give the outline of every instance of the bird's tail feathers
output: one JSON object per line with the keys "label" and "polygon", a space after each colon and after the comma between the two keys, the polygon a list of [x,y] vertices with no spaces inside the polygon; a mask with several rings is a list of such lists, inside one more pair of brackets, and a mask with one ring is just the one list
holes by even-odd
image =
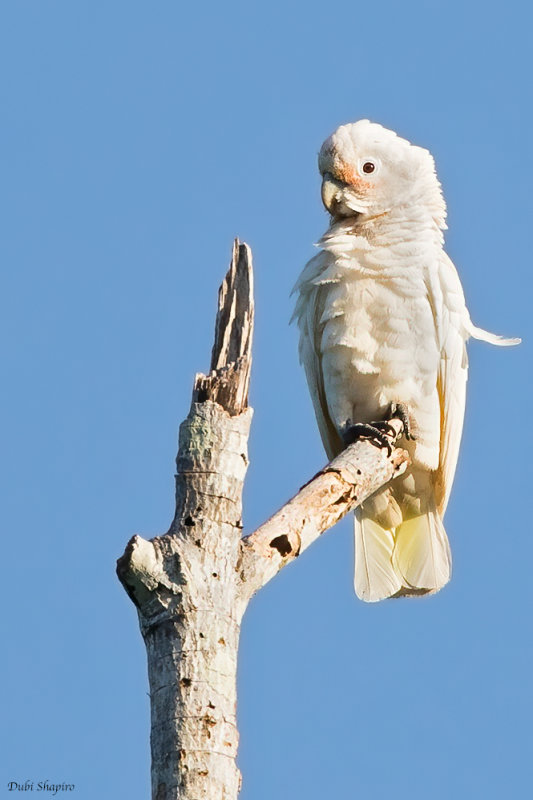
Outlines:
{"label": "bird's tail feathers", "polygon": [[375,602],[395,595],[402,588],[402,583],[392,565],[392,556],[394,548],[394,532],[383,528],[371,519],[365,516],[362,510],[358,508],[355,513],[354,531],[355,535],[355,590],[358,597],[368,602]]}
{"label": "bird's tail feathers", "polygon": [[436,510],[430,510],[419,516],[405,521],[394,530],[386,530],[373,520],[365,516],[363,510],[357,509],[355,521],[355,547],[356,555],[355,578],[355,589],[358,597],[368,602],[374,602],[393,596],[413,596],[436,592],[449,581],[451,574],[451,555],[448,541],[441,518]]}

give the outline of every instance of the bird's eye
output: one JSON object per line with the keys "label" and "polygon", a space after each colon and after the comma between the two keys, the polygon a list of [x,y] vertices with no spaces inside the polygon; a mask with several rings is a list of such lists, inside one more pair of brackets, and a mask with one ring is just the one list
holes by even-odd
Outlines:
{"label": "bird's eye", "polygon": [[381,161],[378,157],[374,157],[366,158],[363,157],[358,160],[357,167],[358,174],[362,177],[373,175],[373,179],[380,170],[381,166]]}

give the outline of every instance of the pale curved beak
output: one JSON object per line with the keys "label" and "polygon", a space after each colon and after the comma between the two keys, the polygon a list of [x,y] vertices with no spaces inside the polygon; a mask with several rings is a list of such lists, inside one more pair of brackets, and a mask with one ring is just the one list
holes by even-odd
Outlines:
{"label": "pale curved beak", "polygon": [[322,202],[327,210],[333,215],[338,208],[338,207],[343,201],[343,196],[342,191],[344,187],[343,183],[335,179],[329,172],[324,172],[321,191]]}

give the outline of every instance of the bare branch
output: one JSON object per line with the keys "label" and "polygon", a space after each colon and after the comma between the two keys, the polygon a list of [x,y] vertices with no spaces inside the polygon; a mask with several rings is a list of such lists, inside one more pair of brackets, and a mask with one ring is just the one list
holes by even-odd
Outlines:
{"label": "bare branch", "polygon": [[203,402],[210,400],[216,402],[233,415],[241,413],[247,406],[251,364],[251,349],[254,315],[252,259],[250,248],[235,238],[231,265],[219,290],[218,309],[215,327],[215,336],[211,361],[211,373],[207,376],[200,373],[196,376],[192,402]]}
{"label": "bare branch", "polygon": [[236,762],[238,735],[235,715],[237,654],[241,618],[245,605],[236,567],[240,551],[243,483],[248,464],[247,446],[252,410],[247,407],[253,326],[252,265],[250,249],[235,240],[230,267],[220,290],[210,375],[197,375],[190,412],[180,428],[176,483],[176,514],[168,533],[149,542],[135,535],[117,564],[117,575],[137,608],[141,630],[147,650],[151,705],[152,797],[156,800],[236,800],[241,778]]}
{"label": "bare branch", "polygon": [[[257,591],[281,569],[293,560],[322,534],[391,479],[403,473],[409,464],[409,456],[405,450],[395,449],[388,455],[385,449],[363,440],[350,445],[316,475],[285,505],[253,533],[242,540],[241,578],[247,586],[250,593]],[[404,430],[401,420],[394,419],[389,422],[396,435],[390,439],[391,447]]]}
{"label": "bare branch", "polygon": [[[247,406],[253,325],[252,266],[250,248],[235,241],[230,269],[219,292],[219,302],[210,374],[196,376],[190,413],[180,427],[176,483],[176,514],[168,533],[148,541],[135,535],[117,564],[117,574],[136,607],[147,653],[151,708],[152,800],[237,800],[241,776],[237,766],[236,676],[240,622],[251,594],[347,512],[407,467],[407,453],[397,449],[389,456],[366,441],[352,445],[309,482],[281,511],[246,539],[242,540],[242,493],[248,462],[247,445],[253,410]],[[392,422],[399,435],[402,423]]]}

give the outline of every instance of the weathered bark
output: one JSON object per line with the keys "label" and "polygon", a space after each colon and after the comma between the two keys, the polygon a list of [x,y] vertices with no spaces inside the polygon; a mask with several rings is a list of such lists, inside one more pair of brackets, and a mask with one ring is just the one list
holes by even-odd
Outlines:
{"label": "weathered bark", "polygon": [[[253,326],[252,264],[249,248],[236,242],[230,269],[221,288],[210,374],[196,376],[190,413],[180,428],[176,483],[176,514],[168,533],[149,542],[135,535],[117,564],[117,574],[137,608],[141,630],[147,650],[151,705],[152,799],[157,800],[237,800],[241,776],[236,765],[238,734],[236,723],[236,674],[240,623],[250,596],[334,523],[407,466],[407,453],[395,449],[390,456],[367,441],[353,444],[309,482],[292,500],[256,531],[242,540],[242,490],[248,462],[247,443],[253,410],[247,406]],[[395,421],[398,436],[402,425]]]}
{"label": "weathered bark", "polygon": [[[276,513],[253,533],[242,540],[241,577],[248,589],[248,593],[252,594],[264,585],[283,567],[292,561],[321,535],[388,481],[404,472],[409,462],[408,452],[396,448],[388,455],[385,449],[378,450],[370,441],[359,441],[349,446],[327,465]],[[396,435],[389,438],[391,446],[403,431],[403,422],[393,418],[389,423]]]}

